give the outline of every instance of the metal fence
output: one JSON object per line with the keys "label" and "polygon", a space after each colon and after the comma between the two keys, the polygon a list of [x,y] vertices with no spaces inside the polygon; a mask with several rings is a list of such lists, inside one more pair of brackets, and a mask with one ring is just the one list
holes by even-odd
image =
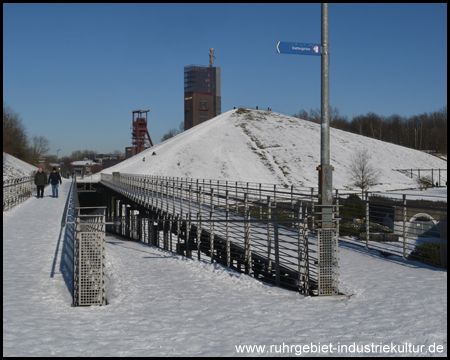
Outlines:
{"label": "metal fence", "polygon": [[284,187],[277,185],[137,175],[116,173],[112,175],[103,174],[100,182],[147,211],[140,211],[125,202],[115,202],[113,218],[120,225],[112,225],[111,230],[125,236],[186,255],[217,262],[265,281],[296,290],[306,294],[325,295],[338,295],[336,223],[334,228],[323,239],[329,245],[319,248],[317,235],[309,236],[308,225],[314,222],[315,214],[307,209],[315,196],[310,188]]}
{"label": "metal fence", "polygon": [[[106,296],[105,281],[106,277],[105,268],[105,206],[99,207],[79,207],[76,180],[75,176],[72,181],[71,190],[68,195],[61,225],[74,224],[73,231],[73,306],[106,305]],[[67,220],[67,213],[73,214],[73,222]],[[69,200],[74,198],[74,202]]]}
{"label": "metal fence", "polygon": [[340,196],[336,193],[335,201],[338,205],[340,222],[339,233],[339,240],[351,242],[364,246],[368,249],[375,249],[386,255],[391,254],[401,256],[408,260],[418,261],[438,267],[447,267],[447,241],[446,237],[447,217],[447,204],[446,199],[438,199],[430,200],[426,198],[421,199],[413,198],[407,199],[406,195],[391,196],[372,194],[366,194],[365,199],[361,200],[357,195],[345,196]]}
{"label": "metal fence", "polygon": [[398,171],[412,178],[416,179],[417,182],[425,187],[427,186],[431,187],[435,187],[447,186],[447,169],[443,169],[439,168],[435,169],[414,169],[395,169]]}
{"label": "metal fence", "polygon": [[8,210],[32,196],[33,192],[34,184],[34,176],[28,176],[26,177],[17,178],[13,179],[3,180],[3,212]]}

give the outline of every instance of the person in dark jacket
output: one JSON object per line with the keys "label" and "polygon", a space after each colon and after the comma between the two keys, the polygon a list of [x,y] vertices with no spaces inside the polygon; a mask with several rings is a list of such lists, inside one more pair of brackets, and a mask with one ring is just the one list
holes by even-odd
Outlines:
{"label": "person in dark jacket", "polygon": [[53,170],[48,179],[48,183],[52,182],[51,183],[52,187],[52,197],[55,198],[55,197],[58,198],[58,188],[59,184],[62,184],[62,180],[60,175],[57,171],[55,166],[53,169]]}
{"label": "person in dark jacket", "polygon": [[47,176],[45,172],[43,172],[42,168],[39,168],[38,172],[35,175],[35,181],[34,179],[35,184],[37,187],[37,198],[43,198],[44,190],[44,188],[47,183]]}

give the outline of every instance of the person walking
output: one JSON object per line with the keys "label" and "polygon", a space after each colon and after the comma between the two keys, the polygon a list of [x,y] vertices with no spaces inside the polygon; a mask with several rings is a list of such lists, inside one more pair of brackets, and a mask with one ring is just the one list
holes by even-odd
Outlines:
{"label": "person walking", "polygon": [[58,198],[58,189],[59,183],[62,184],[62,180],[60,175],[57,171],[55,166],[53,169],[53,170],[48,179],[48,183],[52,182],[51,183],[52,187],[52,197],[55,198],[55,197]]}
{"label": "person walking", "polygon": [[43,198],[44,190],[44,188],[47,183],[47,176],[45,172],[43,172],[42,168],[39,168],[38,172],[35,174],[35,178],[34,182],[37,187],[37,198]]}

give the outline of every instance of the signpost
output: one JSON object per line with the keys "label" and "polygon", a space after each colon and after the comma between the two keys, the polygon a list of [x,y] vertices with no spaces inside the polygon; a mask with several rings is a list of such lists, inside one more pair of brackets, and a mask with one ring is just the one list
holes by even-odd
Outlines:
{"label": "signpost", "polygon": [[318,257],[319,269],[319,295],[335,295],[338,293],[337,268],[337,240],[335,243],[335,230],[333,226],[332,179],[332,174],[333,168],[330,164],[330,157],[329,110],[329,63],[328,18],[328,4],[324,3],[321,5],[322,15],[321,34],[321,44],[277,42],[276,47],[276,53],[304,55],[314,55],[321,56],[321,163],[317,168],[319,177],[318,181],[319,189],[319,208],[318,241],[319,253]]}

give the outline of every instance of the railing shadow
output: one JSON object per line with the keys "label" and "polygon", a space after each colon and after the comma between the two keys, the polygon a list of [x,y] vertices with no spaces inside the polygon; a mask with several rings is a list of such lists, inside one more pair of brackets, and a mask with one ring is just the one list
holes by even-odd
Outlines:
{"label": "railing shadow", "polygon": [[61,273],[67,288],[73,300],[73,265],[74,243],[74,224],[68,224],[65,226],[63,246],[61,253],[60,270]]}
{"label": "railing shadow", "polygon": [[[51,272],[50,277],[54,277],[59,248],[62,240],[61,258],[60,261],[59,270],[62,276],[66,286],[73,300],[73,271],[74,237],[74,198],[72,192],[69,191],[66,207],[63,217],[64,221],[64,226],[61,226],[59,237],[56,249]],[[67,209],[67,215],[65,214]]]}

